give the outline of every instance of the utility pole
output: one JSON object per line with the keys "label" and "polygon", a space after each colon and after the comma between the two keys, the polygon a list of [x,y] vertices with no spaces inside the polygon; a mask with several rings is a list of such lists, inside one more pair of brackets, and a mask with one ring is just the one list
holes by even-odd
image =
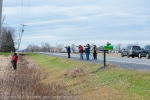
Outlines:
{"label": "utility pole", "polygon": [[21,43],[22,35],[24,31],[24,27],[28,25],[20,24],[22,27],[21,34],[19,31],[19,39],[18,52],[19,52],[20,45]]}
{"label": "utility pole", "polygon": [[0,0],[0,48],[1,50],[2,40],[2,21],[1,23],[2,15],[2,6],[3,0]]}
{"label": "utility pole", "polygon": [[18,42],[17,53],[17,55],[19,51],[18,48],[19,50],[19,45],[20,39],[16,39]]}

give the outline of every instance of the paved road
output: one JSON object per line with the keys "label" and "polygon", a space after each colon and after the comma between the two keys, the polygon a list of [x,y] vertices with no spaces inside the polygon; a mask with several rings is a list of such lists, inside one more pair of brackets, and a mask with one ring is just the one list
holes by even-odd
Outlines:
{"label": "paved road", "polygon": [[[106,59],[106,61],[110,63],[110,64],[117,65],[119,67],[129,69],[144,70],[150,70],[150,59],[148,59],[144,58],[140,59],[136,57],[135,58],[131,58],[123,57],[124,58],[120,57],[113,57],[107,56]],[[60,57],[67,58],[67,54],[65,53],[51,53],[41,52],[41,54],[44,54],[54,56]],[[93,60],[91,55],[90,59],[91,58],[88,62],[96,63],[101,64],[103,64],[103,56],[98,56],[98,59],[97,60]],[[71,59],[78,60],[79,60],[79,54],[71,54]],[[86,61],[86,59],[82,60],[85,61]]]}

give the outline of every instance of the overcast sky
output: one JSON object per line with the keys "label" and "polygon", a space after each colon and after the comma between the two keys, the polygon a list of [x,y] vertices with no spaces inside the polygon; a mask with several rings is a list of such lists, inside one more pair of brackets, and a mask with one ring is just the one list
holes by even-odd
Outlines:
{"label": "overcast sky", "polygon": [[138,42],[140,46],[144,46],[150,43],[150,0],[3,0],[3,16],[6,16],[5,22],[5,26],[10,26],[16,28],[16,34],[18,34],[22,24],[27,25],[23,34],[21,46],[21,50],[25,48],[30,44],[35,44],[41,46],[42,42],[50,43],[52,46],[56,46],[56,43],[65,45],[63,46],[74,44],[79,45],[79,44],[83,45],[95,43],[99,46],[104,45],[108,42],[110,42],[114,45],[121,43],[125,46],[129,44],[134,44],[132,43]]}

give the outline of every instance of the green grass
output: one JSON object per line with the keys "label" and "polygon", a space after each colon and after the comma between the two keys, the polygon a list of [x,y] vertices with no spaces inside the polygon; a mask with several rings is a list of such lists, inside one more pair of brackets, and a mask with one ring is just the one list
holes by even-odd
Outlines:
{"label": "green grass", "polygon": [[0,56],[8,56],[12,53],[9,52],[0,52]]}
{"label": "green grass", "polygon": [[[104,90],[109,90],[105,93],[104,91],[103,95],[107,94],[107,92],[111,94],[114,99],[113,100],[117,99],[126,100],[148,100],[150,97],[150,72],[148,71],[147,71],[125,70],[120,68],[114,67],[110,65],[109,66],[107,69],[101,70],[97,72],[91,73],[96,70],[101,66],[97,64],[93,64],[86,62],[77,61],[68,59],[52,57],[53,56],[47,56],[39,54],[33,53],[29,53],[28,56],[29,57],[35,61],[37,65],[41,67],[43,69],[48,73],[48,75],[47,79],[44,80],[45,83],[49,83],[56,82],[62,80],[65,82],[66,86],[70,86],[69,87],[68,89],[75,90],[80,90],[82,95],[84,95],[84,93],[86,93],[90,92],[90,94],[92,93],[94,88],[97,87],[99,87]],[[70,77],[66,77],[63,75],[67,72],[73,71],[74,68],[81,68],[88,73],[87,74],[87,75],[81,76],[74,78]],[[112,87],[111,92],[110,92],[108,87]],[[91,98],[94,98],[94,96],[91,96]],[[117,90],[117,96],[116,94],[115,90],[116,92]],[[96,93],[93,95],[96,95],[97,91]]]}
{"label": "green grass", "polygon": [[116,68],[112,68],[114,69],[110,69],[103,71],[99,72],[101,73],[96,73],[96,74],[98,78],[97,77],[97,82],[102,83],[108,84],[111,85],[116,88],[121,90],[125,92],[125,91],[131,94],[138,96],[142,98],[149,98],[150,96],[150,72],[143,72],[145,71],[141,72],[132,70],[128,70]]}

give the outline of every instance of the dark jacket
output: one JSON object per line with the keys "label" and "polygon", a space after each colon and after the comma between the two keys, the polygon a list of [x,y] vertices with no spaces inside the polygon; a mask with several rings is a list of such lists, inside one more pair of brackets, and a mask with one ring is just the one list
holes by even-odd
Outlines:
{"label": "dark jacket", "polygon": [[86,53],[90,53],[90,45],[89,45],[85,47],[85,51]]}
{"label": "dark jacket", "polygon": [[66,47],[68,53],[70,53],[71,52],[70,47],[69,45],[68,47]]}

